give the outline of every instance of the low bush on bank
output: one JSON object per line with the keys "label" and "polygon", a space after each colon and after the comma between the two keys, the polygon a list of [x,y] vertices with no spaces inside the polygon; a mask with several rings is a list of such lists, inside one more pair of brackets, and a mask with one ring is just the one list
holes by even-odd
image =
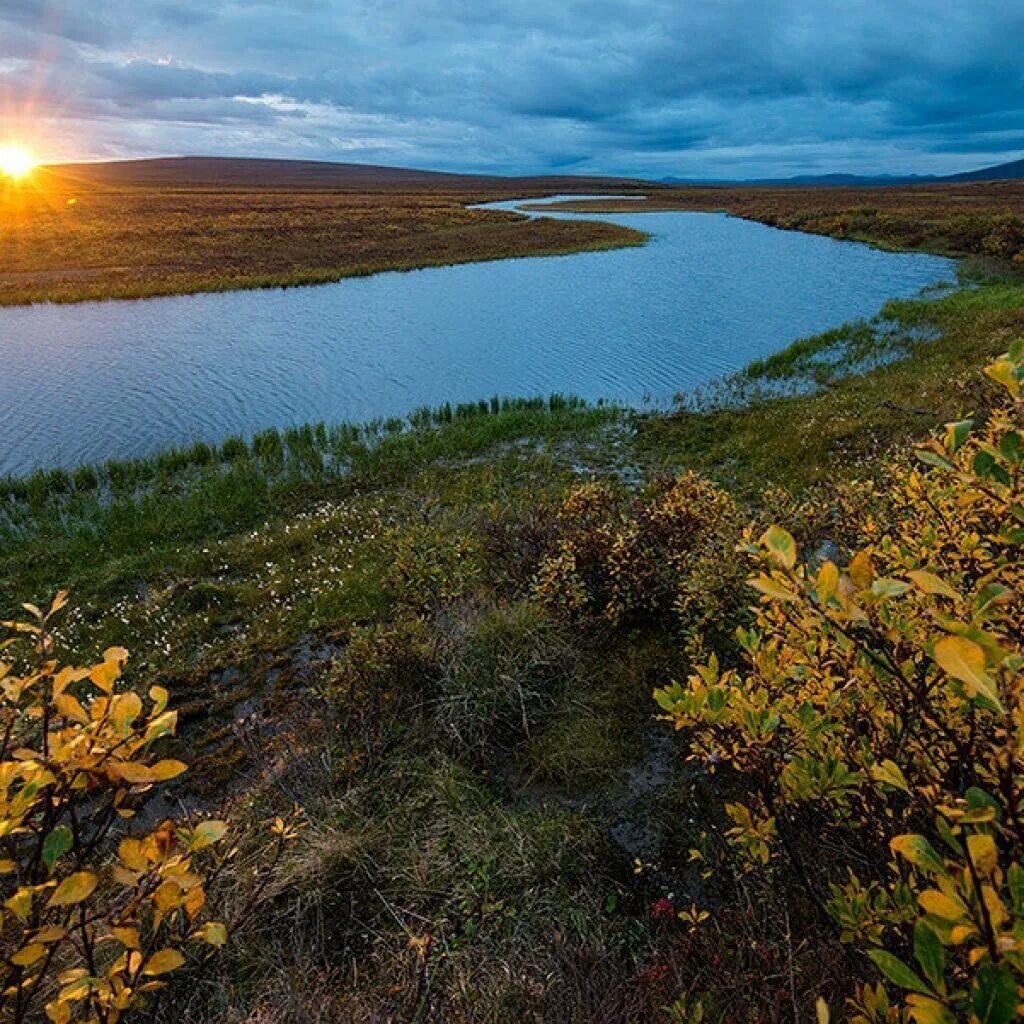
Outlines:
{"label": "low bush on bank", "polygon": [[[761,595],[754,623],[738,635],[746,654],[743,668],[725,669],[711,656],[688,677],[655,693],[665,716],[683,733],[692,762],[703,767],[721,803],[691,854],[707,876],[731,879],[732,899],[805,904],[805,934],[791,937],[795,945],[826,924],[840,941],[862,951],[844,973],[864,980],[846,994],[844,1018],[867,1024],[908,1020],[928,1024],[967,1020],[997,1024],[1017,1018],[1024,973],[1024,767],[1021,756],[1024,686],[1024,502],[1024,340],[987,368],[1009,398],[980,429],[968,420],[949,424],[944,435],[918,450],[919,466],[894,471],[885,518],[864,515],[860,548],[843,569],[828,558],[802,559],[792,535],[774,525],[746,546],[758,572],[750,584]],[[686,1020],[696,1020],[722,996],[713,983],[706,1001],[687,1002]]]}
{"label": "low bush on bank", "polygon": [[[178,712],[168,709],[168,691],[155,685],[144,696],[120,681],[128,651],[113,647],[93,666],[61,665],[55,656],[50,624],[67,600],[61,593],[45,613],[28,605],[29,620],[3,623],[9,635],[0,648],[12,660],[0,662],[0,867],[3,1019],[18,1024],[46,1017],[55,1024],[83,1021],[111,1024],[156,1004],[172,972],[207,960],[254,909],[265,883],[249,886],[248,899],[230,926],[211,914],[209,894],[223,884],[240,849],[223,842],[230,828],[223,819],[163,820],[153,829],[137,816],[156,788],[187,771],[178,759],[159,756],[158,749],[176,730]],[[279,819],[273,827],[282,843],[294,835],[294,828]],[[33,644],[29,655],[18,649],[17,640],[27,637]]]}

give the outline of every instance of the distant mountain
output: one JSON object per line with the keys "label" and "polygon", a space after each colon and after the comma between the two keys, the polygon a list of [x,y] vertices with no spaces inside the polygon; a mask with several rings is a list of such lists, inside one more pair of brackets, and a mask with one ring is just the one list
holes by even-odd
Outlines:
{"label": "distant mountain", "polygon": [[827,186],[838,187],[846,186],[861,187],[1009,180],[1024,179],[1024,159],[949,176],[922,175],[888,175],[866,176],[851,174],[802,175],[781,179],[752,179],[740,181],[732,180],[685,179],[674,177],[661,178],[661,183],[681,185],[756,185],[760,186],[783,185]]}
{"label": "distant mountain", "polygon": [[378,188],[427,187],[450,188],[506,187],[566,188],[575,192],[583,188],[620,188],[646,184],[637,179],[556,175],[513,177],[452,173],[360,164],[251,158],[190,157],[183,157],[51,165],[42,169],[45,174],[82,183],[118,186],[195,186],[257,188]]}
{"label": "distant mountain", "polygon": [[1024,178],[1024,159],[1014,161],[961,174],[949,176],[941,180],[953,182],[960,181],[973,181],[1011,180]]}

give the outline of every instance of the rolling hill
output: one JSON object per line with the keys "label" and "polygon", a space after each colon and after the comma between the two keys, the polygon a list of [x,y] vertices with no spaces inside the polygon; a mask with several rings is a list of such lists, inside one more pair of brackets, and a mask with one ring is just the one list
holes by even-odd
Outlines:
{"label": "rolling hill", "polygon": [[638,179],[557,175],[508,177],[428,171],[404,168],[321,161],[186,156],[180,157],[50,165],[41,169],[43,174],[73,180],[78,183],[113,186],[253,188],[323,189],[328,188],[441,188],[464,189],[504,187],[563,188],[567,190],[619,188],[646,184]]}

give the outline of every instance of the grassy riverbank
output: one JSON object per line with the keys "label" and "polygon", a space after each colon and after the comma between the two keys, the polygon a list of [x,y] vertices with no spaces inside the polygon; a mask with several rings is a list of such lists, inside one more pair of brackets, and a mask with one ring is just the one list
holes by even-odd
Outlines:
{"label": "grassy riverbank", "polygon": [[[839,1005],[865,973],[791,878],[782,904],[737,882],[704,878],[688,852],[722,798],[656,713],[650,690],[685,675],[696,659],[713,652],[727,666],[739,657],[732,628],[747,621],[746,562],[736,551],[744,524],[785,520],[808,550],[846,543],[849,479],[879,477],[884,459],[943,422],[989,409],[993,393],[979,368],[1024,332],[1024,279],[1012,260],[970,270],[956,291],[887,305],[882,319],[806,339],[669,415],[644,415],[562,399],[464,405],[368,426],[308,427],[162,453],[154,458],[0,483],[0,616],[69,585],[73,602],[58,628],[62,652],[84,661],[113,643],[131,649],[130,678],[166,686],[183,722],[178,750],[193,766],[175,795],[243,823],[301,806],[310,822],[250,925],[205,972],[184,972],[161,1019],[223,1024],[269,1020],[623,1024],[687,1020],[666,1010],[681,993],[707,992],[708,1021],[813,1019],[816,995]],[[695,905],[712,909],[711,926],[693,931],[677,914]],[[723,488],[684,475],[696,469]]]}
{"label": "grassy riverbank", "polygon": [[0,188],[0,219],[4,240],[0,261],[0,306],[44,301],[70,302],[326,283],[350,276],[495,259],[557,255],[643,244],[644,234],[599,221],[529,220],[515,213],[467,209],[468,203],[517,197],[518,191],[457,188],[324,189],[302,190],[178,187],[109,187],[101,183],[68,181],[58,176],[41,182]]}
{"label": "grassy riverbank", "polygon": [[563,209],[589,213],[691,210],[724,212],[777,227],[864,242],[890,249],[925,251],[949,256],[983,256],[1003,260],[1024,259],[1024,181],[1010,181],[892,187],[747,187],[725,186],[673,187],[656,191],[642,201],[580,201],[563,203]]}

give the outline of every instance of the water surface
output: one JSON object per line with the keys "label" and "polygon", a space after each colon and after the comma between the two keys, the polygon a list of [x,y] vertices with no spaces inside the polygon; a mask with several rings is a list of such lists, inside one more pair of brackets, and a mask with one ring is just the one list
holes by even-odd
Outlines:
{"label": "water surface", "polygon": [[874,315],[886,299],[915,295],[922,287],[954,276],[953,261],[927,255],[886,253],[863,245],[779,230],[713,213],[670,212],[600,216],[653,234],[646,247],[567,256],[499,261],[351,279],[320,286],[134,300],[0,309],[0,474],[142,455],[163,447],[309,421],[361,420],[408,413],[416,407],[505,395],[524,396],[562,392],[634,403],[664,399],[733,371],[798,339],[858,317]]}

